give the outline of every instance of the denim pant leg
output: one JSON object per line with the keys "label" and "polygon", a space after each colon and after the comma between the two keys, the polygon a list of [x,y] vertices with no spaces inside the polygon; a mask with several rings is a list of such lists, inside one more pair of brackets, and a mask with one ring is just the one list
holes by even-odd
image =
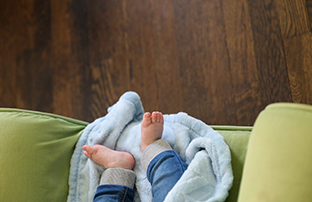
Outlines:
{"label": "denim pant leg", "polygon": [[120,185],[100,185],[97,189],[96,193],[94,197],[94,202],[133,202],[134,200],[134,190],[129,187]]}
{"label": "denim pant leg", "polygon": [[157,155],[150,163],[147,170],[147,176],[152,186],[152,191],[154,202],[162,202],[165,198],[168,193],[173,187],[180,178],[184,172],[187,168],[187,165],[181,157],[176,151],[172,150],[167,150]]}

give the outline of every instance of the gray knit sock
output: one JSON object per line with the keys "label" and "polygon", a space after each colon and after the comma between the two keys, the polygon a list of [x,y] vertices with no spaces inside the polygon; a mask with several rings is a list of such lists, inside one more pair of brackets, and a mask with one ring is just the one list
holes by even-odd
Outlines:
{"label": "gray knit sock", "polygon": [[142,155],[141,163],[145,171],[147,171],[148,166],[151,161],[159,154],[163,152],[163,151],[172,150],[171,146],[169,145],[167,141],[163,139],[160,139],[147,146]]}
{"label": "gray knit sock", "polygon": [[135,173],[131,170],[124,169],[120,168],[108,168],[103,172],[100,183],[102,185],[107,184],[120,185],[129,187],[133,189],[134,188],[135,178]]}

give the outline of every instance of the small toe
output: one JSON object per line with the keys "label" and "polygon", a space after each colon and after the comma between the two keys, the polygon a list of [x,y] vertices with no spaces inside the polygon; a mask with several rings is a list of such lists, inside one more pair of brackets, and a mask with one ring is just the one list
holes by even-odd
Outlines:
{"label": "small toe", "polygon": [[85,145],[81,148],[86,151],[86,150],[90,150],[90,146],[89,145]]}
{"label": "small toe", "polygon": [[161,112],[155,111],[157,112],[153,112],[152,117],[152,122],[154,123],[158,122],[156,123],[163,123],[163,116]]}
{"label": "small toe", "polygon": [[160,123],[164,123],[164,120],[163,115],[164,114],[160,113],[159,120]]}
{"label": "small toe", "polygon": [[151,117],[151,113],[149,112],[147,112],[145,113],[143,118],[145,118],[149,119]]}
{"label": "small toe", "polygon": [[91,159],[92,156],[87,152],[85,151],[82,153],[89,158]]}
{"label": "small toe", "polygon": [[152,119],[151,117],[152,123],[158,122],[157,121],[157,112],[153,112],[152,115]]}

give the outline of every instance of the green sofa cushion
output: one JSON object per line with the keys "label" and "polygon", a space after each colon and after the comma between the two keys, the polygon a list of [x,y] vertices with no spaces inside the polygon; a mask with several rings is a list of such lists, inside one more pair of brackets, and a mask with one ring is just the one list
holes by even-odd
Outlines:
{"label": "green sofa cushion", "polygon": [[261,112],[256,121],[250,139],[243,174],[239,197],[239,202],[258,202],[263,201],[267,202],[276,201],[291,202],[298,201],[302,202],[311,201],[312,195],[311,189],[312,183],[312,106],[300,104],[288,103],[276,103],[268,106],[265,110]]}
{"label": "green sofa cushion", "polygon": [[252,131],[252,127],[227,126],[212,126],[212,128],[216,130],[223,136],[225,141],[228,145],[230,147],[231,155],[232,160],[231,161],[234,177],[233,185],[226,200],[226,202],[237,202],[238,198],[239,188],[240,188],[241,178],[243,170],[245,158],[247,152],[247,148],[250,135],[251,131]]}
{"label": "green sofa cushion", "polygon": [[68,190],[68,180],[71,156],[76,143],[87,123],[51,114],[38,112],[14,109],[0,109],[0,181],[0,201],[12,201],[16,202],[35,201],[51,201],[59,202],[67,200]]}
{"label": "green sofa cushion", "polygon": [[[0,148],[0,164],[1,168],[0,177],[0,201],[58,201],[66,201],[68,193],[68,180],[70,163],[70,159],[77,141],[88,123],[56,115],[45,113],[25,110],[11,109],[0,109],[0,141],[2,145]],[[222,126],[211,126],[223,136],[231,151],[234,180],[232,188],[226,202],[236,202],[238,195],[248,142],[252,127]]]}

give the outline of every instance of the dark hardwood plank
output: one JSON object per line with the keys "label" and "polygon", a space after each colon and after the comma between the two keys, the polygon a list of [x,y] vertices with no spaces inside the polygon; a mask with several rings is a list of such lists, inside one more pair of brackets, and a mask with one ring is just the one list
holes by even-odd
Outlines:
{"label": "dark hardwood plank", "polygon": [[249,0],[213,0],[209,1],[199,0],[190,1],[184,0],[162,0],[156,1],[128,0],[116,1],[112,0],[102,1],[69,0],[61,1],[18,0],[13,2],[0,0],[0,107],[15,107],[50,112],[88,121],[92,121],[96,118],[107,114],[106,109],[117,101],[121,94],[129,90],[137,91],[141,97],[146,111],[160,110],[166,113],[175,113],[183,111],[210,124],[243,125],[252,125],[259,112],[269,103],[283,101],[310,103],[310,61],[307,55],[310,51],[310,37],[307,16],[311,17],[311,0],[306,0],[306,9],[304,1],[259,0],[255,1]]}
{"label": "dark hardwood plank", "polygon": [[237,126],[238,125],[252,126],[254,123],[256,119],[259,114],[268,104],[263,101],[262,96],[265,92],[261,90],[260,82],[253,82],[251,83],[247,83],[243,85],[239,86],[238,86],[234,89],[235,95],[235,100],[237,109],[236,111],[238,122]]}
{"label": "dark hardwood plank", "polygon": [[182,81],[183,91],[182,97],[177,99],[183,99],[183,109],[190,114],[210,124],[237,124],[235,104],[232,91],[232,84],[230,72],[229,57],[227,49],[225,29],[222,6],[220,1],[175,1],[174,6],[176,30],[177,35],[176,38],[179,50],[179,63]]}
{"label": "dark hardwood plank", "polygon": [[[223,7],[227,39],[227,44],[230,60],[232,83],[236,106],[237,125],[251,125],[255,120],[258,113],[262,110],[266,103],[261,102],[261,96],[263,92],[259,90],[259,83],[256,60],[255,50],[249,9],[247,0],[239,0],[235,1],[223,0]],[[254,110],[254,114],[247,113]]]}
{"label": "dark hardwood plank", "polygon": [[140,94],[145,110],[148,111],[159,109],[158,91],[157,80],[157,71],[154,64],[155,56],[153,51],[154,45],[153,31],[152,20],[152,6],[150,1],[145,1],[135,0],[130,2],[125,0],[124,3],[125,9],[126,9],[124,14],[125,18],[126,28],[125,26],[126,46],[126,55],[130,73],[130,88]]}
{"label": "dark hardwood plank", "polygon": [[17,107],[16,98],[17,94],[15,86],[17,81],[17,65],[16,56],[18,52],[22,51],[27,48],[31,47],[33,42],[29,37],[29,25],[30,17],[28,9],[31,7],[32,1],[28,4],[18,1],[13,2],[11,1],[0,1],[0,106],[5,107]]}
{"label": "dark hardwood plank", "polygon": [[288,38],[306,33],[310,30],[310,25],[309,18],[307,10],[307,4],[306,0],[276,0],[277,11],[279,16],[281,29],[282,37],[284,38]]}
{"label": "dark hardwood plank", "polygon": [[50,57],[55,59],[50,64],[54,71],[53,80],[54,78],[54,87],[53,92],[55,113],[87,121],[93,121],[94,119],[91,108],[91,87],[92,83],[91,79],[90,58],[88,16],[88,5],[86,1],[51,1],[52,15],[52,20],[51,27],[53,28],[52,33],[52,38],[51,53]]}
{"label": "dark hardwood plank", "polygon": [[[129,63],[127,60],[128,55],[127,36],[126,30],[127,26],[127,11],[125,7],[126,1],[116,1],[111,0],[105,1],[89,2],[88,11],[89,9],[89,21],[90,33],[89,37],[90,43],[90,61],[93,77],[92,81],[96,84],[102,78],[98,77],[103,75],[106,80],[102,86],[103,89],[98,89],[98,91],[92,91],[92,96],[95,97],[101,96],[102,102],[106,102],[105,106],[110,105],[117,101],[120,95],[130,88],[130,70]],[[107,96],[105,97],[99,95],[105,95],[100,91],[104,91]]]}
{"label": "dark hardwood plank", "polygon": [[[128,90],[132,90],[137,92],[141,95],[145,109],[150,111],[158,108],[158,97],[156,81],[156,75],[153,52],[153,32],[151,24],[151,4],[147,1],[143,2],[137,1],[130,2],[126,1],[119,2],[115,1],[107,1],[100,4],[90,4],[90,10],[92,10],[90,17],[90,27],[95,28],[90,31],[91,50],[92,56],[91,60],[92,66],[97,67],[102,66],[100,72],[105,73],[109,79],[109,88],[101,89],[104,91],[108,89],[110,99],[109,104],[113,104],[112,100],[116,101],[122,93]],[[94,92],[94,96],[98,96],[102,92]],[[109,64],[104,66],[101,64]],[[121,15],[116,15],[117,12]]]}
{"label": "dark hardwood plank", "polygon": [[90,13],[88,9],[89,7],[88,1],[82,0],[78,0],[76,1],[71,1],[68,6],[70,13],[72,21],[70,36],[72,41],[71,46],[72,63],[70,63],[69,70],[75,76],[71,88],[74,94],[72,101],[73,106],[75,106],[74,113],[75,117],[79,117],[84,120],[89,121],[95,120],[92,116],[91,102],[91,98],[92,94],[91,89],[92,82],[91,75],[92,73],[90,67],[90,38],[89,17]]}
{"label": "dark hardwood plank", "polygon": [[[51,77],[48,65],[46,68],[43,64],[45,59],[49,60],[48,56],[49,52],[45,50],[49,49],[49,25],[50,21],[49,4],[48,2],[35,1],[22,1],[20,5],[16,6],[16,2],[13,4],[6,4],[4,13],[8,15],[9,22],[1,20],[4,29],[3,31],[5,40],[9,40],[11,42],[3,42],[3,44],[9,44],[6,51],[11,54],[8,58],[4,57],[1,59],[10,61],[12,65],[8,66],[5,65],[1,67],[7,69],[3,72],[15,72],[11,74],[6,74],[4,79],[9,88],[15,89],[5,96],[11,97],[10,102],[15,102],[16,107],[44,111],[52,111],[53,109],[52,105],[53,99],[51,95],[52,86]],[[32,9],[37,14],[36,16],[30,15],[28,9]],[[9,102],[6,106],[13,106]],[[16,13],[11,11],[20,11]]]}
{"label": "dark hardwood plank", "polygon": [[112,59],[108,59],[110,60],[104,61],[96,66],[91,66],[92,70],[92,87],[91,85],[92,93],[92,100],[91,105],[92,117],[95,118],[100,117],[106,114],[107,112],[107,108],[109,107],[118,100],[116,93],[115,87],[113,83],[112,75],[114,72],[114,67],[112,63]]}
{"label": "dark hardwood plank", "polygon": [[50,56],[53,61],[50,63],[51,67],[54,71],[53,78],[53,95],[54,113],[61,115],[87,120],[79,116],[75,115],[76,112],[81,110],[81,106],[75,106],[73,99],[79,99],[76,94],[77,84],[76,80],[78,70],[76,64],[75,56],[73,53],[73,41],[71,33],[76,31],[72,29],[74,22],[69,7],[71,1],[56,0],[51,2],[51,54]]}
{"label": "dark hardwood plank", "polygon": [[306,0],[306,2],[307,10],[310,22],[310,30],[312,30],[312,0]]}
{"label": "dark hardwood plank", "polygon": [[[0,61],[0,106],[5,107],[15,107],[16,105],[16,88],[15,90],[16,77],[15,79],[16,73],[15,75],[16,69],[15,64],[12,64],[12,61],[8,61],[6,62]],[[1,54],[1,51],[0,53],[1,55],[5,56],[8,54]],[[11,57],[6,57],[7,59]],[[11,52],[6,52],[9,53]]]}
{"label": "dark hardwood plank", "polygon": [[223,0],[223,6],[225,22],[226,25],[227,43],[228,48],[230,57],[231,71],[233,83],[234,87],[238,86],[253,82],[258,81],[258,80],[255,51],[251,22],[247,0],[236,0],[238,1]]}
{"label": "dark hardwood plank", "polygon": [[312,54],[311,56],[312,48],[312,34],[310,31],[309,33],[302,35],[290,38],[291,39],[285,39],[285,51],[287,62],[288,72],[290,80],[293,101],[297,103],[301,103],[312,104],[312,73],[311,69],[312,63]]}
{"label": "dark hardwood plank", "polygon": [[18,55],[18,59],[21,63],[18,67],[18,71],[22,70],[18,80],[24,80],[25,84],[19,82],[21,88],[20,90],[20,94],[26,93],[28,92],[22,89],[29,83],[30,90],[29,92],[31,96],[27,95],[22,99],[26,100],[26,96],[30,100],[31,104],[31,109],[35,110],[44,111],[53,111],[53,71],[50,67],[51,33],[51,12],[50,1],[46,1],[34,0],[33,9],[34,14],[33,19],[33,26],[31,25],[33,29],[34,38],[34,49],[25,51]]}
{"label": "dark hardwood plank", "polygon": [[251,22],[252,27],[255,51],[259,82],[260,82],[259,89],[263,93],[261,97],[261,103],[265,103],[268,104],[276,102],[292,102],[285,60],[282,37],[276,7],[276,5],[273,0],[263,1],[258,1],[248,0],[250,10]]}
{"label": "dark hardwood plank", "polygon": [[162,0],[160,1],[151,1],[152,11],[153,40],[154,58],[155,58],[153,62],[155,66],[156,72],[156,77],[158,96],[157,96],[159,108],[157,109],[169,114],[172,113],[176,113],[184,110],[183,105],[183,80],[181,77],[180,73],[179,56],[180,52],[176,38],[178,34],[175,21],[176,17],[174,1]]}
{"label": "dark hardwood plank", "polygon": [[53,82],[52,77],[53,73],[49,66],[43,64],[47,59],[43,54],[39,52],[33,51],[23,51],[17,58],[17,75],[16,91],[17,95],[16,97],[17,107],[20,108],[49,112],[53,111]]}

